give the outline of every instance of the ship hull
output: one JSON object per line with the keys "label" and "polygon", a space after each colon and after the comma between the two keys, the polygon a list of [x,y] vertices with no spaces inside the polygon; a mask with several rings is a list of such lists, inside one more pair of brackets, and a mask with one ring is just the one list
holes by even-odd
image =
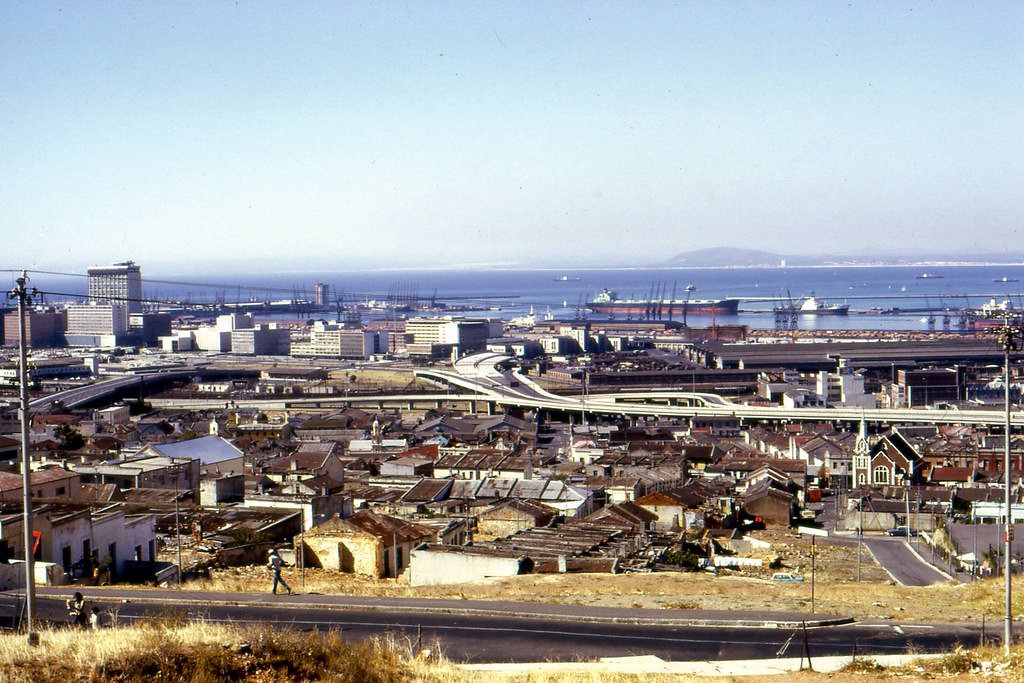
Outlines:
{"label": "ship hull", "polygon": [[841,306],[829,306],[812,309],[791,308],[777,308],[773,310],[777,314],[789,314],[802,315],[825,316],[844,316],[849,314],[849,306],[843,305]]}
{"label": "ship hull", "polygon": [[588,309],[597,314],[615,316],[626,316],[657,317],[664,318],[692,314],[736,315],[738,313],[739,299],[721,299],[719,300],[666,301],[627,301],[591,302],[587,304]]}

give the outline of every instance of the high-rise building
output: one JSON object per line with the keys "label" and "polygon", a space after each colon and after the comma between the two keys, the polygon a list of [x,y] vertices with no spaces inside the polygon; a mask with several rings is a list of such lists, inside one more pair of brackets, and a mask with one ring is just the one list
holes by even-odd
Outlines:
{"label": "high-rise building", "polygon": [[88,268],[88,293],[89,301],[99,304],[117,304],[127,306],[127,314],[141,313],[143,309],[142,304],[142,280],[140,267],[132,261],[127,261],[107,266],[96,266]]}
{"label": "high-rise building", "polygon": [[330,286],[329,284],[317,282],[315,285],[315,304],[322,307],[328,305],[330,302]]}

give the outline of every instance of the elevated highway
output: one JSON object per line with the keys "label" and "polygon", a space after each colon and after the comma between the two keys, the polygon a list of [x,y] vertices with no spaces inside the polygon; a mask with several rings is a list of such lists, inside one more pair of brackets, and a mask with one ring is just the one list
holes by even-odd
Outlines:
{"label": "elevated highway", "polygon": [[[890,423],[966,424],[999,426],[1005,424],[1005,412],[1001,410],[948,410],[861,408],[846,407],[790,408],[779,406],[754,406],[737,403],[716,394],[659,389],[646,391],[628,391],[611,394],[591,394],[583,396],[562,396],[550,393],[516,371],[494,372],[496,366],[512,359],[494,354],[479,354],[462,359],[454,367],[454,371],[420,369],[415,371],[416,376],[441,384],[458,387],[463,390],[476,390],[486,400],[494,400],[500,405],[532,409],[638,417],[730,416],[751,421],[808,421]],[[1024,427],[1024,413],[1011,410],[1011,425]],[[475,368],[473,373],[458,372],[468,367]]]}
{"label": "elevated highway", "polygon": [[[451,403],[482,404],[490,408],[511,407],[530,410],[629,417],[664,417],[729,416],[752,422],[762,421],[783,422],[809,421],[882,423],[957,424],[1000,426],[1005,423],[1005,413],[1002,409],[970,410],[896,409],[831,407],[823,408],[787,408],[780,406],[749,406],[712,393],[662,389],[622,391],[617,393],[564,396],[552,393],[511,367],[515,360],[502,354],[486,353],[459,358],[451,370],[424,368],[414,370],[415,376],[446,390],[435,393],[412,393],[314,397],[231,400],[233,406],[269,409],[309,409],[339,407],[346,405],[379,406],[438,406]],[[99,403],[137,384],[185,378],[203,372],[198,367],[140,375],[124,375],[34,400],[29,407],[34,412],[50,410],[58,400],[68,409]],[[226,399],[151,399],[153,406],[194,409],[226,407]],[[1024,428],[1024,411],[1011,411],[1011,425]]]}

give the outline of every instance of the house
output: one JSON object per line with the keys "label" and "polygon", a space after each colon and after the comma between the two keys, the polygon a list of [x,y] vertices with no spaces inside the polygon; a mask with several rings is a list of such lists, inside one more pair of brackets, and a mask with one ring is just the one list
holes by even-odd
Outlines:
{"label": "house", "polygon": [[268,508],[299,511],[302,527],[307,530],[335,516],[344,516],[352,511],[351,497],[343,495],[344,484],[326,474],[306,479],[292,480],[255,491],[246,492],[245,497],[241,504],[245,508]]}
{"label": "house", "polygon": [[685,512],[687,508],[685,501],[670,491],[650,493],[635,500],[636,505],[650,512],[656,517],[653,528],[659,531],[670,531],[682,529],[685,522]]}
{"label": "house", "polygon": [[148,445],[140,451],[139,456],[160,456],[177,461],[190,460],[198,461],[198,467],[200,475],[208,474],[213,475],[238,474],[244,473],[244,453],[221,436],[211,435],[198,438],[168,443],[156,443]]}
{"label": "house", "polygon": [[[126,561],[152,561],[156,559],[156,516],[151,514],[129,514],[117,504],[95,509],[75,504],[44,504],[33,509],[33,530],[36,540],[34,555],[37,560],[57,564],[70,579],[91,576],[92,567],[109,566],[113,578],[124,573]],[[4,540],[17,556],[24,557],[24,537],[21,512],[15,514],[0,516],[0,539]]]}
{"label": "house", "polygon": [[308,479],[320,476],[327,476],[337,481],[344,481],[344,464],[335,453],[335,443],[303,443],[293,452],[289,455],[272,460],[264,466],[264,473],[269,478],[279,483]]}
{"label": "house", "polygon": [[[81,495],[81,485],[79,475],[75,472],[57,468],[48,468],[31,472],[30,479],[32,496],[37,499],[49,499],[62,498],[71,501],[78,500]],[[23,496],[23,475],[0,471],[0,504],[7,502],[21,504]]]}
{"label": "house", "polygon": [[395,577],[407,567],[412,549],[422,544],[431,542],[436,536],[436,532],[429,527],[367,510],[360,510],[347,519],[333,518],[313,528],[305,535],[303,552],[309,566],[376,577]]}
{"label": "house", "polygon": [[633,534],[640,534],[654,529],[654,525],[657,521],[657,516],[653,513],[632,502],[627,502],[619,504],[606,506],[592,513],[586,519],[590,521],[606,523],[617,525],[629,530]]}
{"label": "house", "polygon": [[500,502],[477,514],[477,525],[476,540],[483,540],[507,536],[529,528],[548,525],[558,516],[558,511],[543,504],[527,500],[511,499]]}
{"label": "house", "polygon": [[751,518],[760,518],[765,524],[788,525],[795,511],[795,496],[791,493],[779,489],[770,480],[763,480],[747,488],[741,499],[743,511]]}

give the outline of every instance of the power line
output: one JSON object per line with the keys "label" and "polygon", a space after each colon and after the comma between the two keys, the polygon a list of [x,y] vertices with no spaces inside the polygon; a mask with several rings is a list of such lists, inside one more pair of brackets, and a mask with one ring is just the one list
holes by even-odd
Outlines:
{"label": "power line", "polygon": [[[141,278],[142,285],[161,284],[185,287],[196,287],[239,292],[252,292],[285,293],[295,295],[296,291],[294,287],[290,288],[235,284],[193,282],[189,281]],[[435,295],[428,298],[438,301],[461,301],[485,304],[490,302],[521,298],[516,294],[485,293],[474,295],[455,295],[451,296]],[[182,297],[161,299],[120,297],[104,295],[91,297],[95,299],[125,301],[134,303],[177,305],[202,305],[182,301]],[[363,299],[386,300],[394,295],[375,292],[358,292],[346,291],[345,298],[350,300]],[[81,278],[89,278],[88,274],[57,271],[34,270],[27,272],[42,275]],[[40,293],[55,296],[75,298],[89,298],[88,293],[73,293],[40,290]],[[21,274],[21,270],[0,270],[0,272],[9,272]],[[249,301],[237,300],[229,303],[257,303]],[[427,297],[420,297],[416,294],[413,299],[422,300]]]}

